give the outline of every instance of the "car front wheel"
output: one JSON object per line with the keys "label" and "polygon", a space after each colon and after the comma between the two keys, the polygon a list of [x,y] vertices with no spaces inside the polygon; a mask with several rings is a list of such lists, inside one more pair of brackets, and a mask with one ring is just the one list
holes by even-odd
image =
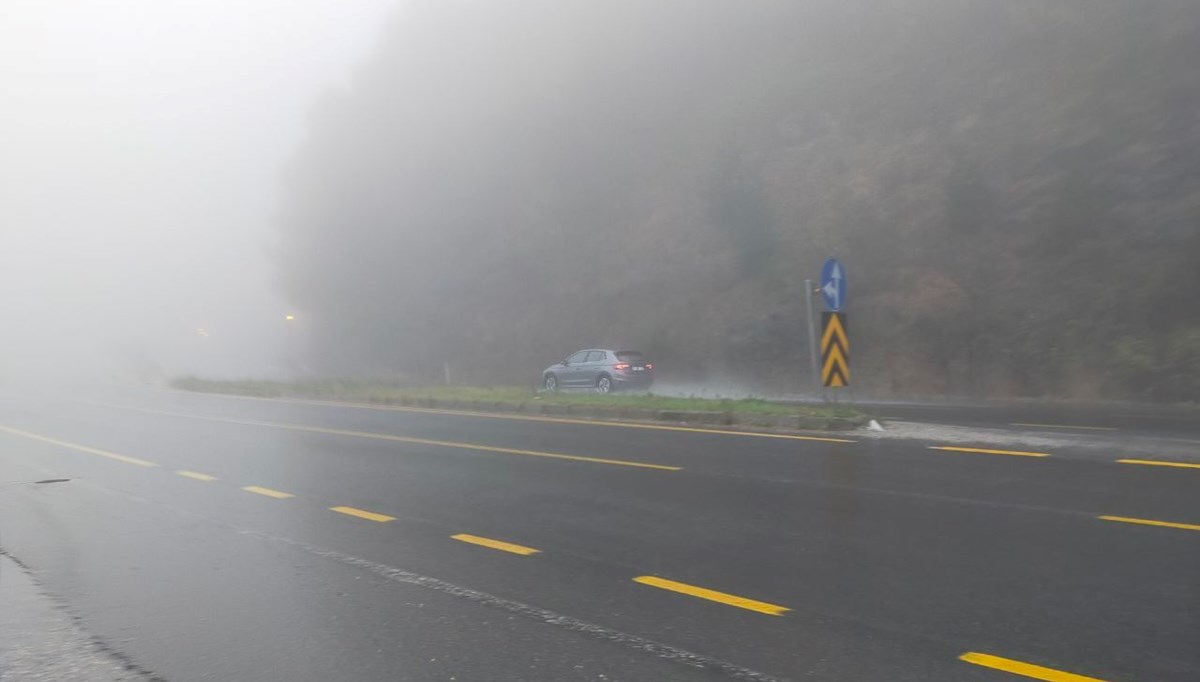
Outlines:
{"label": "car front wheel", "polygon": [[552,374],[548,374],[544,379],[544,387],[546,391],[551,392],[555,392],[558,390],[558,386],[557,377]]}

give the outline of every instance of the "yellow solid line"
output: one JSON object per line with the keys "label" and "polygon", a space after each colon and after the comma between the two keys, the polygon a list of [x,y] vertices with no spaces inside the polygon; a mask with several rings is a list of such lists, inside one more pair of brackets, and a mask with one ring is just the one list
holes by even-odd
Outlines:
{"label": "yellow solid line", "polygon": [[294,497],[293,494],[257,486],[246,486],[241,489],[246,491],[278,499],[284,499]]}
{"label": "yellow solid line", "polygon": [[238,421],[238,423],[304,431],[391,441],[508,454],[623,466],[673,471],[681,471],[682,467],[669,466],[638,462],[545,452],[465,443],[399,436],[387,434],[265,422]]}
{"label": "yellow solid line", "polygon": [[394,517],[346,506],[339,506],[337,507],[331,507],[330,510],[340,513],[377,522],[384,522],[395,521]]}
{"label": "yellow solid line", "polygon": [[181,470],[176,472],[178,475],[206,482],[210,482],[218,480],[217,477],[197,472],[186,470]]}
{"label": "yellow solid line", "polygon": [[791,609],[785,607],[712,590],[653,576],[640,576],[632,579],[636,582],[687,595],[774,616],[779,616]]}
{"label": "yellow solid line", "polygon": [[1110,431],[1116,431],[1116,427],[1087,426],[1081,425],[1044,424],[1037,423],[1013,423],[1009,425],[1017,426],[1043,428],[1059,428],[1087,430]]}
{"label": "yellow solid line", "polygon": [[[746,436],[792,440],[837,443],[854,443],[858,441],[849,439],[760,432],[728,430],[631,423],[627,422],[609,422],[589,420],[558,419],[515,417],[513,418],[574,424],[610,426],[684,432],[726,435]],[[493,416],[480,413],[470,413],[474,416]]]}
{"label": "yellow solid line", "polygon": [[977,652],[970,652],[960,655],[960,660],[977,665],[1007,672],[1047,682],[1105,682],[1097,678],[1088,677],[1014,660]]}
{"label": "yellow solid line", "polygon": [[1126,523],[1179,529],[1196,531],[1200,531],[1200,525],[1152,520],[1126,517],[1104,515],[1096,517],[1101,520]]}
{"label": "yellow solid line", "polygon": [[71,449],[82,452],[99,455],[113,460],[144,467],[154,467],[159,465],[153,462],[103,450],[52,438],[0,425],[0,430],[5,432]]}
{"label": "yellow solid line", "polygon": [[949,446],[930,446],[930,449],[956,452],[1007,455],[1033,457],[1046,457],[1051,456],[1047,453],[1021,451],[999,450],[963,447]]}
{"label": "yellow solid line", "polygon": [[1200,464],[1196,463],[1189,463],[1151,460],[1131,459],[1119,459],[1117,463],[1168,467],[1191,468],[1200,469]]}
{"label": "yellow solid line", "polygon": [[540,550],[515,544],[505,542],[488,538],[466,534],[457,534],[450,537],[453,539],[494,549],[522,555],[530,555],[541,552]]}
{"label": "yellow solid line", "polygon": [[292,404],[329,406],[388,411],[434,414],[553,423],[601,426],[726,435],[837,443],[856,443],[853,439],[830,437],[691,427],[571,418],[483,412],[462,410],[385,405],[339,401],[273,398],[219,394],[204,394],[216,397],[286,403]]}
{"label": "yellow solid line", "polygon": [[640,462],[610,459],[490,446],[458,442],[427,439],[386,434],[282,423],[231,419],[137,408],[131,408],[140,411],[210,421],[299,431],[365,438],[397,442],[518,455],[632,467],[671,471],[680,471],[683,467],[662,465]]}

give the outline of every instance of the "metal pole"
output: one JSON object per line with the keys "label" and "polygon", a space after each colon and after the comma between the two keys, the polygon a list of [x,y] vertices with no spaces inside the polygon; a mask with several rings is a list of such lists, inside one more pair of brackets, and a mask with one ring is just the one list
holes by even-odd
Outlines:
{"label": "metal pole", "polygon": [[809,279],[805,279],[805,295],[807,315],[808,339],[810,354],[810,358],[811,370],[815,395],[821,395],[821,382],[818,370],[816,339],[812,301],[813,293],[812,281]]}

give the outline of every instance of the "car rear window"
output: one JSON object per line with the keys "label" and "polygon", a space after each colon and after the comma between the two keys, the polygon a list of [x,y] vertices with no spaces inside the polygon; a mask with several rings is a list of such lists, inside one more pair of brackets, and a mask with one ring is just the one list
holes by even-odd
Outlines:
{"label": "car rear window", "polygon": [[645,357],[641,352],[635,351],[617,351],[615,354],[617,358],[622,361],[633,362],[639,362],[644,361]]}

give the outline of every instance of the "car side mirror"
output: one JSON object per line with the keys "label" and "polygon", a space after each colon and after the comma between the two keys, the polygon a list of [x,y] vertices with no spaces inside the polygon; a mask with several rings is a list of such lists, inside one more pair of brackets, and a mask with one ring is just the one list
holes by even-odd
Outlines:
{"label": "car side mirror", "polygon": [[564,359],[559,363],[563,366],[569,366],[569,362],[568,359]]}

